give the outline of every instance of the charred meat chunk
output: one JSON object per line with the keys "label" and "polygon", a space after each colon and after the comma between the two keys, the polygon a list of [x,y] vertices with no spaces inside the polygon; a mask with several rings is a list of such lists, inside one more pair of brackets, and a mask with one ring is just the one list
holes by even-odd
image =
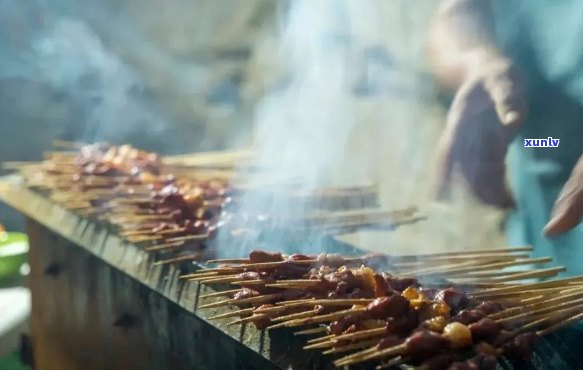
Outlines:
{"label": "charred meat chunk", "polygon": [[402,344],[404,340],[395,335],[388,335],[381,340],[377,346],[379,350],[380,349],[381,349],[393,347]]}
{"label": "charred meat chunk", "polygon": [[418,326],[418,312],[413,310],[402,316],[387,319],[386,323],[385,328],[388,333],[396,335],[403,336],[407,335]]}
{"label": "charred meat chunk", "polygon": [[470,324],[478,321],[482,319],[486,316],[482,311],[465,309],[461,311],[451,319],[454,321],[459,322],[465,325],[469,325]]}
{"label": "charred meat chunk", "polygon": [[368,317],[375,319],[388,318],[393,317],[397,317],[401,316],[405,314],[409,311],[409,301],[405,298],[399,295],[395,295],[388,297],[378,298],[371,302],[367,307],[366,313]]}
{"label": "charred meat chunk", "polygon": [[496,302],[488,301],[484,301],[477,306],[476,309],[482,312],[487,315],[491,315],[499,312],[504,310],[503,306]]}
{"label": "charred meat chunk", "polygon": [[415,333],[406,339],[407,349],[407,354],[411,356],[424,358],[432,356],[450,348],[450,341],[441,335],[431,331],[423,330]]}
{"label": "charred meat chunk", "polygon": [[254,290],[247,288],[243,288],[242,290],[236,293],[233,297],[233,299],[239,300],[244,299],[255,297],[260,295],[260,293]]}
{"label": "charred meat chunk", "polygon": [[448,288],[439,291],[435,296],[435,300],[441,301],[447,304],[453,311],[457,311],[463,309],[467,307],[469,303],[469,299],[464,293],[457,290],[453,288]]}
{"label": "charred meat chunk", "polygon": [[254,250],[249,253],[249,258],[251,263],[258,263],[275,262],[279,262],[284,260],[281,253],[279,252],[272,252],[274,253],[257,250]]}
{"label": "charred meat chunk", "polygon": [[491,342],[497,337],[501,330],[501,325],[492,320],[488,318],[484,318],[480,320],[469,325],[470,330],[475,341],[476,340],[482,340],[487,342]]}

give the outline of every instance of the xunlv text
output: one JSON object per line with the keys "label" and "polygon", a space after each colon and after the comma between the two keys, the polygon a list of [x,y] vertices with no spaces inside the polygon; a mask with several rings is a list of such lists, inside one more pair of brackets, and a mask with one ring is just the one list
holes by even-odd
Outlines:
{"label": "xunlv text", "polygon": [[551,147],[555,148],[560,146],[559,145],[560,139],[553,139],[552,137],[548,137],[548,139],[524,139],[524,147]]}

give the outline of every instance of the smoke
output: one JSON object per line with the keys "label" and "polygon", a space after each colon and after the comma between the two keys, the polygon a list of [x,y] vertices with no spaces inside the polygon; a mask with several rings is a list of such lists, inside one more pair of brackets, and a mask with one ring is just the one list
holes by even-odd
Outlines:
{"label": "smoke", "polygon": [[[55,122],[38,120],[37,125],[48,137],[65,136],[69,139],[90,142],[103,140],[116,142],[140,132],[154,137],[168,129],[168,121],[148,98],[148,88],[142,75],[127,64],[103,42],[102,36],[90,22],[90,18],[76,11],[75,2],[61,1],[46,3],[40,0],[31,2],[3,1],[0,18],[4,23],[4,35],[0,39],[0,50],[3,54],[0,60],[0,79],[6,81],[11,79],[23,81],[49,90],[66,104],[69,116],[65,117],[65,122]],[[100,14],[111,14],[104,4],[99,12],[93,12],[93,16]],[[27,103],[33,110],[38,102],[32,100]],[[126,27],[122,34],[131,34],[130,27]],[[115,18],[110,17],[112,28]]]}
{"label": "smoke", "polygon": [[[355,90],[369,84],[366,61],[363,57],[374,45],[375,40],[366,39],[366,34],[355,32],[364,20],[375,26],[375,1],[367,3],[367,7],[349,0],[331,0],[303,1],[293,1],[285,16],[278,41],[280,47],[278,55],[284,74],[284,83],[281,88],[264,97],[257,107],[254,136],[259,165],[282,169],[299,182],[305,191],[324,186],[369,183],[377,178],[375,166],[369,161],[369,155],[377,149],[370,133],[371,122],[357,122]],[[350,147],[364,140],[373,144],[367,151],[349,151]]]}
{"label": "smoke", "polygon": [[[253,139],[257,166],[265,169],[279,179],[281,187],[309,194],[326,187],[363,186],[379,182],[379,160],[382,142],[377,135],[379,120],[361,120],[364,110],[374,110],[375,104],[364,107],[358,96],[365,95],[372,85],[374,75],[390,67],[390,57],[377,52],[382,41],[382,14],[378,13],[380,1],[368,1],[364,7],[360,1],[340,0],[299,0],[290,2],[283,12],[279,32],[273,44],[278,46],[276,52],[281,76],[273,89],[269,90],[256,106]],[[290,219],[301,218],[314,212],[313,206],[284,196],[264,198],[252,190],[241,199],[240,210],[242,214],[267,214],[276,218],[271,225],[277,229],[288,228]],[[301,243],[295,240],[294,249],[315,252],[324,248],[317,235],[303,234]],[[282,248],[284,236],[268,248]],[[279,191],[277,183],[270,188],[275,192]]]}
{"label": "smoke", "polygon": [[37,66],[39,74],[35,77],[42,79],[58,90],[68,92],[69,96],[85,109],[85,125],[87,129],[80,137],[91,142],[101,138],[105,132],[123,136],[143,125],[161,132],[165,126],[165,122],[134,96],[144,88],[137,74],[114,55],[109,53],[95,33],[85,24],[77,20],[61,19],[45,34],[33,42],[32,51],[34,58],[39,61]]}
{"label": "smoke", "polygon": [[[282,71],[271,87],[266,89],[255,110],[254,148],[257,153],[257,164],[281,175],[281,184],[291,183],[306,193],[324,187],[377,184],[382,209],[396,209],[417,205],[423,210],[427,209],[430,182],[426,180],[432,169],[435,140],[440,134],[443,111],[435,105],[436,92],[424,66],[425,30],[435,5],[425,2],[419,7],[401,2],[345,0],[300,0],[288,2],[288,8],[283,9],[279,32],[275,38],[260,45],[267,53],[277,53],[276,67],[264,69]],[[441,208],[431,212],[431,220],[422,225],[406,226],[396,232],[360,232],[344,239],[352,244],[385,252],[391,252],[391,246],[403,246],[396,253],[427,252],[427,248],[446,250],[459,243],[476,244],[470,237],[484,234],[479,230],[468,235],[467,224],[473,220],[475,206],[460,197],[459,208],[444,213]],[[241,213],[278,215],[273,225],[281,229],[291,226],[288,220],[313,214],[314,209],[298,201],[291,201],[283,197],[266,199],[250,191],[242,200]],[[325,250],[326,246],[317,234],[307,234],[303,231],[292,233],[293,250],[313,253]],[[286,236],[265,244],[267,249],[285,249]],[[266,60],[259,58],[264,67]]]}

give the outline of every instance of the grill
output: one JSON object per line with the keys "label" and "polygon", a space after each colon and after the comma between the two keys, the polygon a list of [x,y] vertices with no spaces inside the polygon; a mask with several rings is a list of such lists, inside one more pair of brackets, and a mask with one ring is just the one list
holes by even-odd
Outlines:
{"label": "grill", "polygon": [[[198,296],[213,292],[210,287],[179,280],[178,276],[186,270],[199,268],[191,263],[154,264],[159,257],[121,239],[110,225],[93,219],[80,217],[56,204],[44,194],[18,184],[18,178],[8,178],[0,188],[0,199],[26,216],[31,247],[30,258],[31,271],[30,284],[33,296],[32,326],[36,362],[39,369],[174,369],[320,369],[333,368],[331,361],[317,352],[305,351],[301,348],[305,342],[293,336],[292,331],[281,330],[273,332],[258,331],[250,326],[230,327],[218,322],[208,322],[206,318],[229,310],[222,308],[197,312]],[[542,369],[583,368],[583,360],[573,348],[573,343],[582,338],[575,329],[567,329],[542,340],[532,362],[520,367]],[[301,252],[302,236],[278,230],[264,233],[254,246],[269,248],[275,244],[280,251]],[[329,235],[320,233],[318,242],[323,251],[352,255],[364,254],[359,248],[339,242]],[[226,249],[242,253],[247,247],[243,241],[241,246]],[[501,367],[512,369],[510,363],[502,362]],[[406,211],[402,216],[405,221],[411,218]],[[219,239],[216,243],[233,242]]]}

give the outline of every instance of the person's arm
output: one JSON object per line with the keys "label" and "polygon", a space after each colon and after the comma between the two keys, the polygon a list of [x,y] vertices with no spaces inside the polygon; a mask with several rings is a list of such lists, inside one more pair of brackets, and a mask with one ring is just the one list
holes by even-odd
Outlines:
{"label": "person's arm", "polygon": [[506,60],[499,51],[495,43],[491,4],[490,0],[446,0],[439,8],[430,27],[428,47],[430,67],[440,82],[449,88],[457,89],[469,76],[486,63]]}
{"label": "person's arm", "polygon": [[506,58],[496,46],[494,34],[494,22],[490,0],[446,0],[439,9],[430,29],[429,38],[429,61],[433,72],[442,84],[456,91],[447,119],[446,127],[438,143],[436,191],[438,198],[445,198],[449,195],[454,171],[459,171],[463,180],[475,196],[487,204],[505,208],[513,205],[512,199],[505,185],[505,158],[508,146],[514,137],[517,125],[525,118],[526,107],[520,81],[510,59]]}

